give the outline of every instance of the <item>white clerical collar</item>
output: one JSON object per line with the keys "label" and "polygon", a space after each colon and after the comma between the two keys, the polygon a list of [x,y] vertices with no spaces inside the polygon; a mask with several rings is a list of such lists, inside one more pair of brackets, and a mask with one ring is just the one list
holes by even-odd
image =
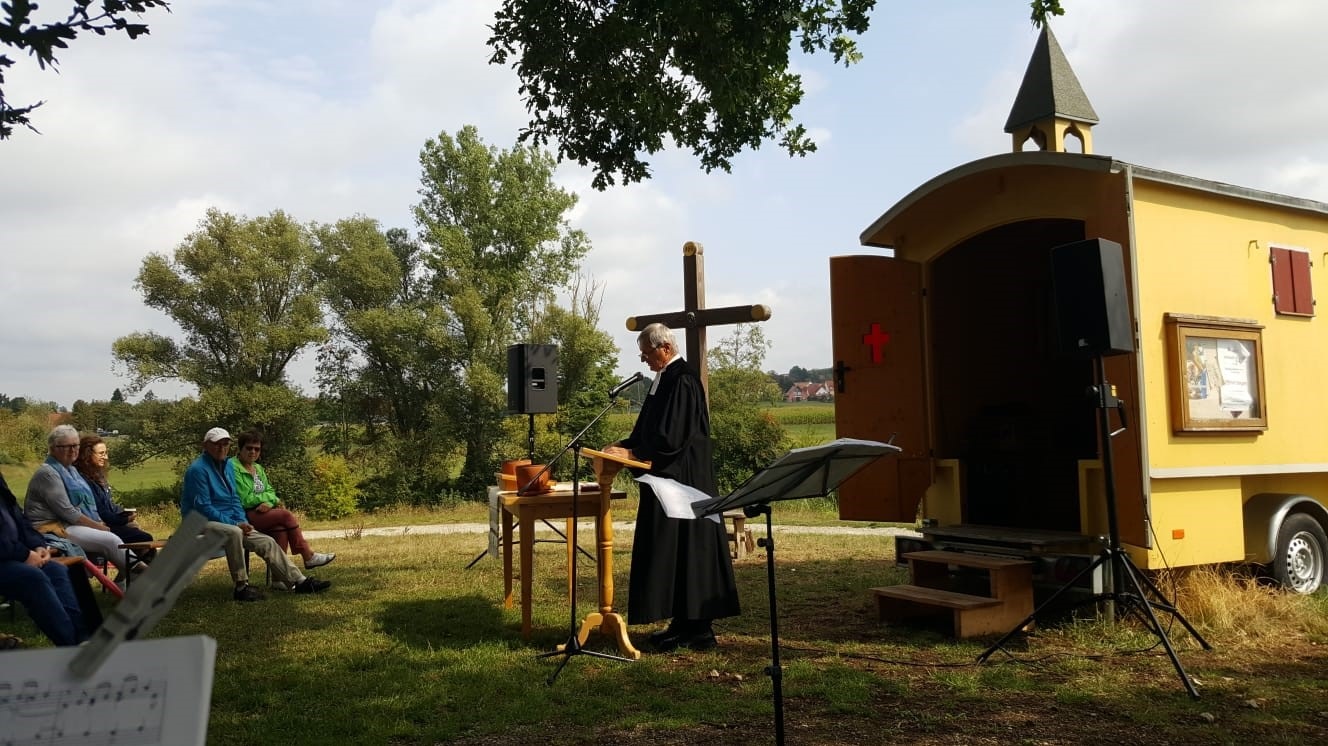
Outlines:
{"label": "white clerical collar", "polygon": [[651,388],[648,395],[654,395],[659,385],[663,373],[672,365],[681,360],[681,357],[675,353],[661,370],[654,377]]}

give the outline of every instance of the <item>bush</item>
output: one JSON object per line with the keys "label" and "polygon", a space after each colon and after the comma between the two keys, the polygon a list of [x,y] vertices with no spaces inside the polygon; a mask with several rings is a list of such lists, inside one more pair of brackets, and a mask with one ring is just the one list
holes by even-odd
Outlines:
{"label": "bush", "polygon": [[753,407],[733,407],[712,413],[711,420],[714,445],[714,459],[719,495],[727,494],[785,452],[788,447],[789,436],[784,428],[769,412]]}
{"label": "bush", "polygon": [[353,514],[356,510],[360,491],[346,459],[340,456],[323,454],[314,458],[313,462],[311,487],[302,497],[299,507],[313,519],[334,519]]}

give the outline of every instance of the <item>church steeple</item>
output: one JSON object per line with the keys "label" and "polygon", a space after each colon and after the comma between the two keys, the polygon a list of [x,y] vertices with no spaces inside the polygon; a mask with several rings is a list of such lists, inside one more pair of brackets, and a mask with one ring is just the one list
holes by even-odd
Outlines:
{"label": "church steeple", "polygon": [[1068,135],[1077,136],[1082,143],[1082,153],[1092,153],[1091,128],[1099,119],[1049,26],[1044,24],[1005,126],[1005,131],[1012,134],[1014,152],[1022,151],[1024,142],[1031,139],[1043,150],[1054,152],[1066,152],[1065,139]]}

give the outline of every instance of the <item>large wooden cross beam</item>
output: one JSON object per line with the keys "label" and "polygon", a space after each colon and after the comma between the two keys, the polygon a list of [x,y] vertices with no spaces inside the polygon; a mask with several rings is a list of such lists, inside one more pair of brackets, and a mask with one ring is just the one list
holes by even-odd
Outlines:
{"label": "large wooden cross beam", "polygon": [[708,396],[708,364],[706,358],[706,331],[708,326],[767,321],[771,316],[770,307],[763,305],[736,306],[710,309],[705,308],[704,271],[703,247],[700,243],[689,241],[683,245],[684,291],[684,311],[629,317],[626,321],[626,328],[630,331],[639,332],[651,323],[662,323],[672,329],[686,329],[686,358],[697,369]]}

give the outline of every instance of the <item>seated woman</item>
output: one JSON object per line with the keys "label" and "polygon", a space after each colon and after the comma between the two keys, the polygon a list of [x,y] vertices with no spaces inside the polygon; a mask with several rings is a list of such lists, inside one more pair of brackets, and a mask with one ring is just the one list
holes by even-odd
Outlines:
{"label": "seated woman", "polygon": [[81,474],[72,466],[79,453],[79,433],[71,425],[60,425],[53,429],[48,437],[49,456],[33,475],[29,483],[23,513],[38,532],[60,534],[87,552],[100,554],[124,572],[124,555],[118,546],[123,542],[100,518],[91,488]]}
{"label": "seated woman", "polygon": [[36,626],[57,646],[73,646],[89,638],[90,631],[87,627],[67,569],[53,560],[43,538],[24,517],[13,493],[0,475],[0,594],[23,604]]}
{"label": "seated woman", "polygon": [[336,557],[335,553],[315,553],[302,535],[297,519],[291,512],[283,507],[262,466],[256,460],[262,451],[262,437],[253,430],[238,435],[238,455],[230,459],[229,466],[233,470],[235,485],[250,524],[258,530],[272,537],[283,550],[302,557],[305,570],[327,565]]}
{"label": "seated woman", "polygon": [[[135,513],[124,509],[112,500],[112,491],[107,480],[107,471],[109,460],[107,444],[98,435],[86,435],[81,438],[79,453],[74,465],[90,487],[95,501],[96,509],[103,523],[125,543],[148,542],[154,540],[152,535],[138,527],[135,521]],[[151,557],[144,555],[143,562],[149,562]]]}

